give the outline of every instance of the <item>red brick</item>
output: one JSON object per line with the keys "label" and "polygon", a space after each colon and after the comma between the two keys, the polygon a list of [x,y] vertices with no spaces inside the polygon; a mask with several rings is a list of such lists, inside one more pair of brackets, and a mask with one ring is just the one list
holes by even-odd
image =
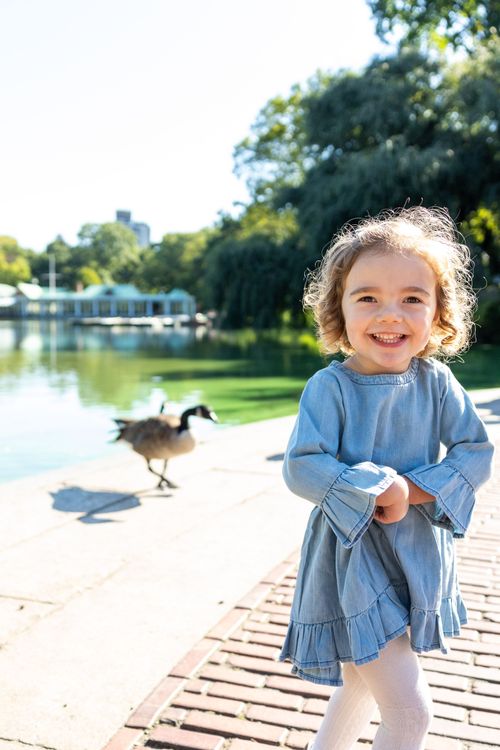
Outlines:
{"label": "red brick", "polygon": [[466,708],[495,711],[499,709],[499,703],[497,698],[493,697],[489,697],[475,693],[465,692],[460,692],[438,688],[433,688],[432,693],[433,699],[442,703],[457,704]]}
{"label": "red brick", "polygon": [[478,654],[490,654],[500,656],[500,644],[483,644],[483,643],[456,638],[454,641],[454,650],[460,650],[471,651]]}
{"label": "red brick", "polygon": [[131,750],[140,740],[143,734],[142,730],[127,727],[123,727],[117,732],[103,749],[104,750]]}
{"label": "red brick", "polygon": [[285,594],[280,594],[275,590],[270,594],[269,594],[266,600],[266,602],[275,604],[282,605],[285,598]]}
{"label": "red brick", "polygon": [[231,640],[234,641],[249,642],[252,632],[241,629],[237,629],[239,630],[234,631],[231,636]]}
{"label": "red brick", "polygon": [[263,602],[268,594],[272,589],[271,584],[262,584],[258,584],[241,599],[239,601],[235,606],[242,609],[248,609],[252,610],[259,606],[259,604]]}
{"label": "red brick", "polygon": [[224,699],[207,695],[202,695],[186,692],[182,692],[173,699],[173,705],[193,709],[191,708],[210,711],[236,717],[240,715],[244,709],[244,703],[237,700]]}
{"label": "red brick", "polygon": [[228,657],[227,653],[219,651],[216,651],[210,655],[209,659],[210,663],[215,664],[221,665],[226,663],[228,659]]}
{"label": "red brick", "polygon": [[231,740],[228,750],[267,750],[273,746],[267,744],[235,738],[236,739]]}
{"label": "red brick", "polygon": [[476,725],[466,724],[462,722],[449,721],[445,719],[435,718],[432,723],[431,727],[431,731],[436,734],[440,734],[465,741],[472,741],[500,745],[500,733],[497,729],[481,727]]}
{"label": "red brick", "polygon": [[177,693],[183,688],[185,681],[179,678],[170,677],[166,677],[148,696],[145,701],[141,704],[137,708],[128,719],[126,723],[127,727],[145,728],[153,725],[163,709]]}
{"label": "red brick", "polygon": [[210,638],[222,640],[226,640],[236,629],[240,628],[243,623],[248,617],[248,611],[245,609],[234,608],[228,613],[207,633],[207,637]]}
{"label": "red brick", "polygon": [[283,615],[289,618],[290,612],[290,606],[285,606],[280,604],[276,604],[265,602],[258,607],[261,611],[269,613],[275,615]]}
{"label": "red brick", "polygon": [[474,681],[472,685],[472,691],[476,693],[489,696],[493,696],[500,697],[500,684],[491,682],[479,681]]}
{"label": "red brick", "polygon": [[223,698],[229,698],[242,701],[248,703],[259,704],[294,710],[300,710],[305,700],[300,696],[292,695],[275,690],[264,688],[255,688],[232,685],[226,683],[219,682],[211,684],[209,690],[209,694]]}
{"label": "red brick", "polygon": [[420,655],[420,658],[426,659],[430,658],[437,659],[444,662],[448,661],[461,662],[467,664],[472,662],[472,654],[469,652],[456,651],[452,649],[447,654],[443,654],[438,651],[433,651],[425,653]]}
{"label": "red brick", "polygon": [[256,705],[252,705],[246,712],[247,719],[249,719],[296,729],[304,729],[314,731],[318,730],[322,720],[322,717],[297,711],[291,711]]}
{"label": "red brick", "polygon": [[289,619],[289,615],[271,614],[267,613],[268,615],[269,622],[272,623],[282,625],[288,625]]}
{"label": "red brick", "polygon": [[[471,724],[475,724],[480,725],[486,727],[492,727],[500,730],[500,713],[498,712],[494,713],[485,711],[471,710],[469,720]],[[497,702],[497,709],[498,707],[498,700]]]}
{"label": "red brick", "polygon": [[273,675],[269,675],[266,680],[266,687],[282,691],[309,697],[322,697],[329,698],[335,688],[332,687],[313,683],[302,680],[294,676],[284,677]]}
{"label": "red brick", "polygon": [[250,633],[247,631],[243,631],[244,635],[248,636],[245,640],[251,643],[270,646],[274,647],[280,650],[283,644],[284,640],[282,636],[275,635],[271,635],[267,633]]}
{"label": "red brick", "polygon": [[459,722],[466,721],[467,715],[467,711],[463,706],[437,702],[436,700],[433,705],[434,715],[445,719],[450,719]]}
{"label": "red brick", "polygon": [[202,666],[218,648],[221,642],[209,639],[202,639],[192,650],[187,653],[175,667],[171,670],[170,675],[178,677],[192,677]]}
{"label": "red brick", "polygon": [[303,710],[308,713],[324,715],[325,711],[329,701],[315,698],[311,699],[308,699],[305,704]]}
{"label": "red brick", "polygon": [[206,693],[211,683],[208,681],[195,678],[190,680],[183,686],[186,691],[197,693],[202,693],[200,694]]}
{"label": "red brick", "polygon": [[500,657],[489,655],[478,655],[475,659],[475,665],[489,668],[496,671],[500,668]]}
{"label": "red brick", "polygon": [[450,677],[455,676],[459,677],[463,680],[464,686],[448,685],[456,689],[466,689],[467,685],[466,677],[497,681],[495,678],[496,670],[471,665],[461,664],[457,664],[450,662],[446,662],[435,659],[430,659],[425,662],[424,668],[427,674],[446,672]]}
{"label": "red brick", "polygon": [[[430,733],[426,739],[425,750],[462,750],[463,745],[459,740],[431,734]],[[365,749],[366,750],[366,746],[363,746]]]}
{"label": "red brick", "polygon": [[286,635],[287,628],[283,626],[279,625],[272,624],[267,622],[264,623],[252,621],[250,617],[244,625],[242,629],[254,632],[267,633],[275,635],[284,636]]}
{"label": "red brick", "polygon": [[225,739],[221,736],[188,731],[174,727],[162,725],[156,728],[152,733],[147,741],[146,745],[155,747],[181,748],[185,750],[221,750]]}
{"label": "red brick", "polygon": [[310,732],[301,732],[296,730],[292,730],[289,735],[287,741],[287,746],[299,750],[305,750],[308,744],[314,737],[314,733]]}
{"label": "red brick", "polygon": [[[462,628],[461,634],[455,637],[455,639],[473,641],[475,642],[480,640],[480,636],[479,631],[470,629],[466,629]],[[453,640],[453,645],[455,646],[457,640]]]}
{"label": "red brick", "polygon": [[425,669],[425,672],[429,685],[433,686],[450,688],[456,690],[466,690],[469,682],[465,675],[449,674],[442,672],[436,672]]}
{"label": "red brick", "polygon": [[282,662],[275,662],[269,659],[261,659],[231,654],[229,657],[228,663],[232,666],[252,672],[258,672],[267,674],[290,675],[291,671],[291,664]]}
{"label": "red brick", "polygon": [[201,677],[208,680],[219,681],[254,687],[262,687],[265,682],[264,676],[239,670],[235,670],[225,667],[207,665],[201,672]]}
{"label": "red brick", "polygon": [[187,711],[179,708],[175,708],[170,706],[165,709],[161,715],[161,721],[164,722],[174,723],[175,724],[180,723],[184,720],[187,715]]}
{"label": "red brick", "polygon": [[492,633],[482,633],[481,636],[481,642],[486,643],[500,643],[500,634]]}
{"label": "red brick", "polygon": [[283,743],[286,739],[287,731],[280,727],[245,720],[219,716],[214,714],[197,711],[191,711],[188,716],[183,726],[189,728],[211,732],[228,737],[238,737],[242,739],[255,739],[266,743],[275,745]]}
{"label": "red brick", "polygon": [[269,619],[269,615],[265,613],[254,610],[249,615],[248,621],[253,621],[261,623],[267,623]]}
{"label": "red brick", "polygon": [[272,584],[275,586],[278,584],[287,576],[292,572],[295,566],[295,562],[285,562],[278,565],[274,568],[263,578],[261,582],[264,583]]}
{"label": "red brick", "polygon": [[276,660],[279,654],[279,649],[272,647],[268,647],[256,644],[248,644],[230,640],[225,643],[221,646],[221,650],[226,652],[243,655],[252,656],[259,658]]}

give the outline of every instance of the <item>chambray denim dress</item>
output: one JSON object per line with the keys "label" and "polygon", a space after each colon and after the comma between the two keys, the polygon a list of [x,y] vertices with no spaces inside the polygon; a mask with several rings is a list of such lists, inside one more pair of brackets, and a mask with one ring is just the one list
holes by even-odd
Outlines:
{"label": "chambray denim dress", "polygon": [[[458,635],[468,616],[458,588],[453,539],[463,537],[470,522],[477,488],[490,476],[493,448],[471,401],[447,366],[432,359],[413,358],[407,371],[401,374],[362,375],[335,361],[309,379],[300,402],[299,412],[286,452],[283,474],[290,490],[315,504],[305,532],[290,622],[279,660],[292,660],[292,672],[315,683],[342,685],[341,662],[360,664],[376,659],[384,645],[410,628],[411,647],[418,653],[438,649],[447,654],[444,637]],[[389,486],[396,471],[435,497],[435,501],[411,507],[403,520],[387,525],[374,520],[376,498]]]}

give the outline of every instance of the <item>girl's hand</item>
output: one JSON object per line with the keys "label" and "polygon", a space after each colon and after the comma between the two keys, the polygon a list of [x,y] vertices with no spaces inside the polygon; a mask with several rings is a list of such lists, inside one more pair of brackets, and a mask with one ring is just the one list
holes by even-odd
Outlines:
{"label": "girl's hand", "polygon": [[375,512],[375,519],[383,523],[393,523],[403,519],[407,514],[409,506],[409,488],[407,482],[403,477],[396,475],[393,482],[376,500],[377,506]]}
{"label": "girl's hand", "polygon": [[387,524],[396,522],[402,520],[408,512],[409,504],[408,500],[403,500],[388,506],[377,506],[375,512],[374,518],[379,522]]}
{"label": "girl's hand", "polygon": [[409,500],[409,487],[405,478],[399,475],[395,475],[393,482],[386,490],[377,497],[376,502],[377,506],[385,507],[401,502]]}

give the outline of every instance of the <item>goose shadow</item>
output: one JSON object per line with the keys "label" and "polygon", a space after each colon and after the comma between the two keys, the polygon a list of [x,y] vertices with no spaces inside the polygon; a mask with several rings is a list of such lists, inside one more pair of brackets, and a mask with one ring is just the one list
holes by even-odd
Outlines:
{"label": "goose shadow", "polygon": [[119,519],[99,518],[96,514],[103,513],[116,513],[141,506],[139,498],[135,495],[124,495],[118,492],[96,491],[87,490],[77,486],[68,486],[50,493],[53,499],[52,507],[56,510],[66,513],[78,513],[83,514],[76,520],[88,524],[112,523]]}

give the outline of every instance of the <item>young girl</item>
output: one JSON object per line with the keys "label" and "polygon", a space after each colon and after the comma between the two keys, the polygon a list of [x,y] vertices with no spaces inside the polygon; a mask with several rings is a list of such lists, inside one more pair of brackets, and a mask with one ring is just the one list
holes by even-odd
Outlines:
{"label": "young girl", "polygon": [[444,637],[458,635],[467,618],[456,576],[453,538],[463,538],[469,524],[477,488],[489,477],[493,449],[471,401],[448,368],[431,355],[452,355],[466,348],[472,326],[473,295],[469,289],[469,251],[456,240],[454,225],[445,211],[419,207],[384,213],[343,230],[327,252],[305,295],[305,305],[314,311],[321,339],[328,352],[348,355],[344,362],[335,361],[315,374],[306,385],[284,463],[284,477],[291,491],[315,503],[306,529],[289,627],[280,658],[293,661],[293,673],[312,682],[340,686],[332,695],[313,750],[350,750],[378,708],[382,719],[373,744],[375,750],[421,750],[432,717],[429,690],[416,654],[434,649],[447,653]]}

